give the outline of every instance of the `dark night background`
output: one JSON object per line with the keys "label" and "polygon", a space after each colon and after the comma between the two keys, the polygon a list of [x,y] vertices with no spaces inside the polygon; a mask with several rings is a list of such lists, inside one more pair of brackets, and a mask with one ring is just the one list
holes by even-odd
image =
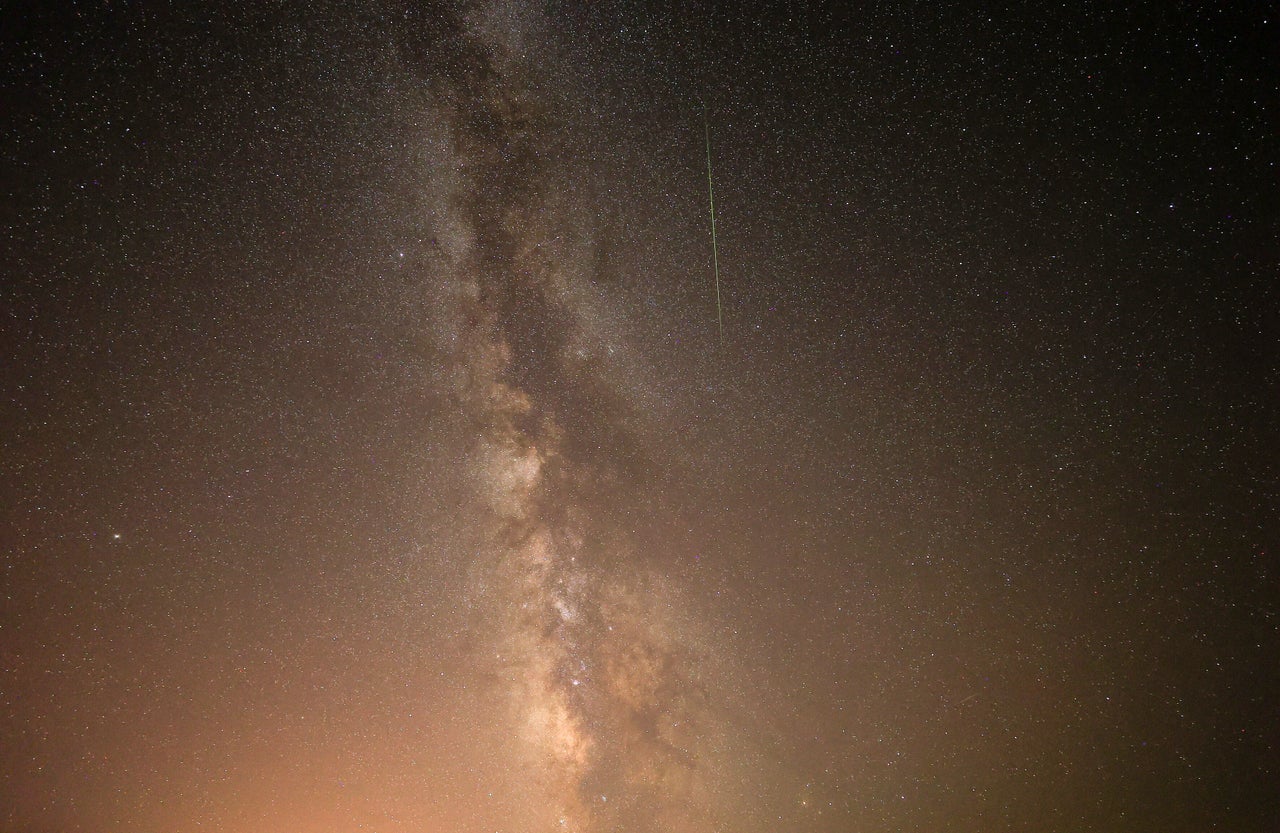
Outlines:
{"label": "dark night background", "polygon": [[[0,831],[773,831],[1005,830],[1266,831],[1280,829],[1277,601],[1277,10],[1266,4],[648,4],[631,2],[462,5],[369,0],[344,4],[12,3],[0,10],[0,102],[4,193],[0,224]],[[703,115],[710,133],[724,326],[717,339]]]}

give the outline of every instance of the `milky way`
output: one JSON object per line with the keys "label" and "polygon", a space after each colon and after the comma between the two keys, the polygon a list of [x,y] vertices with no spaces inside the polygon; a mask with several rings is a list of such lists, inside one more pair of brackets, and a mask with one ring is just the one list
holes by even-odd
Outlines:
{"label": "milky way", "polygon": [[[475,438],[467,453],[478,494],[475,522],[488,531],[473,569],[486,663],[505,686],[519,731],[521,772],[537,784],[543,798],[527,829],[699,831],[714,817],[705,784],[712,759],[702,740],[710,692],[694,664],[696,644],[678,595],[638,552],[632,535],[609,520],[625,509],[625,491],[642,483],[601,483],[612,476],[602,462],[620,457],[635,440],[616,427],[621,409],[637,407],[622,396],[608,397],[592,354],[610,347],[591,338],[590,310],[575,302],[581,273],[570,261],[583,253],[560,243],[557,229],[566,225],[556,173],[555,116],[537,95],[527,56],[520,56],[503,24],[478,13],[469,18],[429,20],[411,51],[434,58],[427,75],[445,151],[435,167],[456,173],[444,187],[448,206],[435,239],[441,242],[436,274],[445,298],[437,333],[447,347],[457,405],[475,424]],[[568,427],[559,416],[564,408],[578,410]],[[590,451],[574,431],[595,438]]]}

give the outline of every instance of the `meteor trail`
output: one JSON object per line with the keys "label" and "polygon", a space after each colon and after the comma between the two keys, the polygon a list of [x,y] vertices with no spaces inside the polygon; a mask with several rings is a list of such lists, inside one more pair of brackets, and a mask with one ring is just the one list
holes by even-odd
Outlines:
{"label": "meteor trail", "polygon": [[714,203],[714,194],[712,180],[709,128],[706,106],[704,103],[704,132],[706,151],[707,172],[713,254],[713,263],[717,310],[717,316],[719,339],[721,346],[723,346],[723,326],[720,287],[718,271],[718,252],[716,234],[716,225]]}

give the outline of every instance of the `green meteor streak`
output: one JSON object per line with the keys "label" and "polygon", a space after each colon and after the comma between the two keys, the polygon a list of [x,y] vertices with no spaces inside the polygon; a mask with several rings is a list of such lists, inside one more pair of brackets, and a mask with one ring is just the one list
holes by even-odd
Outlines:
{"label": "green meteor streak", "polygon": [[717,318],[720,343],[723,347],[723,325],[718,264],[718,251],[716,235],[716,225],[712,179],[709,128],[706,107],[704,103],[704,133],[706,148],[706,154],[708,189],[710,209],[711,231],[717,312]]}

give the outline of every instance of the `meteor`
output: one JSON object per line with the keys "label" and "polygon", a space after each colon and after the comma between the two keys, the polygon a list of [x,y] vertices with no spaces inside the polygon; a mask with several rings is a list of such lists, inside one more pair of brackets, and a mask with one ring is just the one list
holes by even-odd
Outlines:
{"label": "meteor", "polygon": [[707,174],[710,215],[711,238],[713,251],[713,268],[716,299],[718,330],[720,344],[723,348],[723,326],[720,287],[718,268],[718,251],[716,235],[716,224],[712,178],[709,124],[705,102],[703,108]]}

